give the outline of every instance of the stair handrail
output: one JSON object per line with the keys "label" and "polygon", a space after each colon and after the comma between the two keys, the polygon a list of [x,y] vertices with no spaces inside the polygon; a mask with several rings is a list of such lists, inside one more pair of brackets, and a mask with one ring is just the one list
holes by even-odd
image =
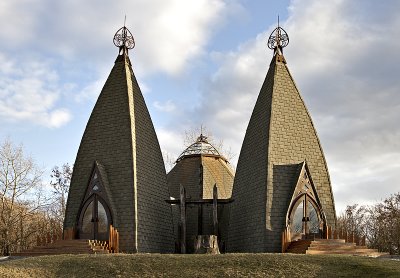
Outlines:
{"label": "stair handrail", "polygon": [[109,233],[109,242],[108,246],[110,254],[111,253],[119,253],[119,233],[117,229],[116,229],[111,225],[110,224]]}
{"label": "stair handrail", "polygon": [[71,240],[75,239],[75,237],[76,231],[74,227],[68,227],[70,228],[65,228],[63,232],[63,240]]}
{"label": "stair handrail", "polygon": [[62,234],[61,232],[57,232],[54,231],[50,232],[46,232],[46,233],[39,236],[40,235],[37,235],[36,240],[36,246],[45,246],[58,240],[62,238]]}
{"label": "stair handrail", "polygon": [[366,239],[365,235],[360,237],[354,230],[350,232],[345,229],[341,228],[339,229],[335,229],[331,226],[328,226],[327,229],[329,231],[328,234],[327,239],[341,239],[345,240],[346,243],[354,243],[358,246],[366,246]]}
{"label": "stair handrail", "polygon": [[290,226],[288,224],[283,231],[282,234],[282,253],[285,253],[291,242],[290,230]]}

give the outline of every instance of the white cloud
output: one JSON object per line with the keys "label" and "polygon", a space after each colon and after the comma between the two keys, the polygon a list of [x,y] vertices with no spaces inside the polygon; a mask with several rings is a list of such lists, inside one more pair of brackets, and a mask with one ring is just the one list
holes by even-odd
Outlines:
{"label": "white cloud", "polygon": [[53,127],[57,128],[67,123],[71,120],[71,115],[69,111],[65,109],[57,109],[52,111],[48,114],[49,118],[47,122],[46,120],[46,125],[50,126],[48,127]]}
{"label": "white cloud", "polygon": [[[344,209],[345,205],[360,201],[372,203],[400,190],[400,167],[399,163],[400,131],[398,114],[400,103],[398,71],[400,73],[400,41],[393,37],[400,28],[400,21],[396,15],[400,3],[396,5],[371,1],[355,1],[351,2],[338,0],[328,2],[315,0],[297,1],[291,3],[288,20],[280,25],[288,31],[291,43],[284,50],[288,65],[313,118],[328,161],[338,213]],[[201,89],[201,102],[194,111],[188,111],[194,126],[204,122],[219,138],[224,138],[226,144],[239,153],[244,134],[255,102],[268,68],[272,53],[266,46],[266,41],[274,26],[270,26],[267,30],[248,42],[244,43],[234,52],[210,54],[220,66],[211,79],[205,80]]]}
{"label": "white cloud", "polygon": [[80,1],[76,0],[66,1],[39,0],[33,5],[26,4],[27,0],[19,0],[11,2],[3,3],[0,10],[0,25],[4,27],[0,31],[0,40],[9,42],[7,46],[26,50],[24,46],[29,45],[30,47],[53,53],[66,60],[85,62],[95,68],[100,64],[104,63],[104,57],[108,57],[113,54],[117,56],[117,50],[112,44],[112,38],[114,34],[123,24],[124,15],[127,15],[126,25],[132,32],[136,42],[136,48],[129,52],[134,65],[142,75],[157,72],[161,72],[174,75],[181,73],[190,63],[193,59],[204,53],[204,49],[211,35],[229,14],[231,9],[237,9],[237,5],[226,5],[223,0],[198,0],[194,1],[180,0],[174,0],[166,1],[160,0],[138,1],[125,0],[117,2],[108,0],[94,1]]}
{"label": "white cloud", "polygon": [[58,87],[58,74],[52,70],[46,62],[40,63],[35,61],[31,62],[25,60],[22,67],[16,67],[22,63],[18,60],[6,59],[4,55],[0,53],[0,61],[7,65],[0,72],[0,111],[1,121],[10,122],[27,122],[48,127],[59,127],[68,122],[71,118],[70,112],[64,108],[60,109],[55,107],[56,103],[59,99],[60,95],[60,91]]}
{"label": "white cloud", "polygon": [[176,110],[176,106],[172,100],[168,100],[164,102],[163,103],[159,101],[155,101],[153,104],[153,105],[157,110],[168,113],[174,112]]}
{"label": "white cloud", "polygon": [[[184,143],[182,134],[176,131],[170,129],[158,128],[157,131],[157,135],[160,145],[161,148],[164,152],[164,159],[165,159],[167,155],[169,159],[173,162],[177,159],[179,155],[183,152],[184,148]],[[170,143],[173,142],[173,144]]]}
{"label": "white cloud", "polygon": [[[217,138],[223,138],[224,142],[225,148],[231,148],[238,158],[245,131],[253,108],[264,78],[268,69],[269,61],[269,52],[266,48],[265,39],[267,32],[264,32],[251,41],[245,43],[238,48],[236,52],[225,53],[212,53],[212,57],[221,64],[219,68],[212,77],[204,82],[201,88],[202,92],[200,105],[193,113],[193,120],[198,123],[203,123],[215,134]],[[237,161],[230,161],[234,166]]]}
{"label": "white cloud", "polygon": [[[7,53],[7,57],[20,57],[18,61],[24,63],[13,63],[13,59],[7,59],[7,63],[0,58],[2,66],[0,73],[5,74],[9,79],[10,86],[21,86],[33,81],[14,79],[13,74],[26,75],[24,56],[31,67],[36,62],[40,66],[44,60],[54,59],[57,69],[44,68],[47,75],[62,76],[62,82],[53,80],[49,83],[60,85],[50,88],[48,85],[50,77],[39,72],[33,77],[38,82],[27,96],[20,93],[12,98],[16,101],[19,97],[24,99],[18,109],[4,108],[2,114],[7,113],[7,119],[19,120],[27,118],[36,119],[30,116],[33,109],[42,109],[49,113],[55,109],[54,102],[73,99],[80,105],[90,102],[98,96],[118,51],[112,43],[113,34],[122,26],[125,13],[127,16],[126,25],[132,32],[136,42],[136,48],[130,51],[130,56],[137,80],[143,81],[145,77],[155,73],[176,76],[187,73],[196,62],[196,59],[205,55],[205,49],[213,33],[223,24],[225,19],[238,10],[240,5],[233,3],[226,4],[224,0],[198,0],[194,1],[180,0],[164,1],[160,0],[138,1],[124,0],[116,2],[108,0],[65,1],[38,0],[33,2],[29,0],[4,1],[0,5],[0,39],[3,43],[0,47],[0,52]],[[139,81],[143,94],[148,94],[152,89],[150,85]],[[45,104],[35,108],[25,105],[28,99]],[[169,104],[162,109],[172,110],[173,106]],[[68,91],[68,96],[64,95],[61,91]],[[43,125],[45,121],[35,120]],[[47,114],[48,123],[52,122]],[[33,71],[41,71],[40,67]]]}
{"label": "white cloud", "polygon": [[[117,51],[112,44],[112,35],[123,23],[123,16],[127,13],[127,27],[133,32],[137,47],[129,52],[138,79],[157,73],[175,76],[187,74],[197,63],[196,58],[211,58],[218,68],[210,78],[203,78],[200,87],[200,98],[188,103],[195,106],[177,109],[177,100],[167,97],[171,102],[153,102],[153,106],[160,111],[179,111],[179,113],[170,113],[172,124],[157,130],[162,148],[177,156],[184,148],[180,141],[182,128],[187,129],[204,124],[234,152],[239,153],[246,128],[260,88],[267,72],[272,53],[266,46],[267,37],[275,26],[271,26],[252,40],[245,42],[235,50],[227,53],[204,53],[209,40],[236,5],[224,0],[120,1],[63,1],[37,0],[34,4],[29,0],[0,2],[0,41],[0,53],[9,53],[0,57],[0,109],[1,121],[24,121],[57,128],[71,119],[70,111],[56,104],[65,100],[63,84],[71,83],[72,97],[81,102],[95,98],[99,94]],[[342,207],[356,199],[365,200],[380,199],[400,189],[399,152],[400,132],[398,112],[400,108],[399,81],[400,64],[398,51],[400,43],[396,36],[400,30],[399,3],[394,1],[293,0],[289,9],[289,19],[281,24],[289,33],[291,43],[284,50],[288,65],[314,120],[328,161],[337,203]],[[56,71],[46,64],[50,56],[59,62]],[[151,83],[138,82],[145,93],[152,90]],[[22,54],[30,59],[15,58]]]}
{"label": "white cloud", "polygon": [[[224,1],[214,0],[210,1],[204,0],[198,1],[174,0],[169,2],[161,1],[153,1],[144,8],[144,13],[149,12],[153,13],[152,19],[138,18],[133,25],[137,27],[138,56],[143,57],[144,62],[141,67],[144,71],[151,70],[160,70],[172,74],[177,74],[182,72],[192,58],[202,54],[209,37],[223,15],[223,10],[225,7]],[[143,47],[141,47],[142,43],[140,40],[143,40]]]}
{"label": "white cloud", "polygon": [[400,190],[400,185],[394,181],[400,179],[399,151],[400,143],[400,129],[398,125],[398,113],[400,106],[400,98],[398,91],[400,84],[398,77],[400,57],[397,50],[400,46],[400,42],[391,38],[400,27],[396,12],[400,7],[399,3],[381,3],[369,1],[355,1],[351,3],[340,0],[325,2],[309,0],[305,3],[301,1],[293,1],[290,11],[290,16],[286,26],[291,42],[285,53],[290,67],[311,112],[325,150],[331,175],[337,205],[340,211],[347,204],[364,201],[374,202]]}
{"label": "white cloud", "polygon": [[106,78],[102,78],[92,82],[87,85],[77,93],[75,95],[75,101],[79,103],[90,100],[95,101],[99,95],[104,85]]}

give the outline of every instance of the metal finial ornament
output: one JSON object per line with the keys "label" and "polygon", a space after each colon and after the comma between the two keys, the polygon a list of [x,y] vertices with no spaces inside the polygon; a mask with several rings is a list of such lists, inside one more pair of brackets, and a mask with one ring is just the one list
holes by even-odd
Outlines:
{"label": "metal finial ornament", "polygon": [[120,51],[120,54],[124,54],[129,49],[133,49],[135,46],[135,42],[132,34],[129,30],[129,29],[125,27],[125,23],[124,26],[119,29],[115,34],[113,40],[115,46],[119,47]]}
{"label": "metal finial ornament", "polygon": [[276,50],[279,49],[282,53],[282,49],[288,45],[289,43],[289,37],[287,33],[284,29],[279,26],[279,15],[278,17],[278,27],[277,27],[274,29],[269,37],[268,42],[268,48]]}

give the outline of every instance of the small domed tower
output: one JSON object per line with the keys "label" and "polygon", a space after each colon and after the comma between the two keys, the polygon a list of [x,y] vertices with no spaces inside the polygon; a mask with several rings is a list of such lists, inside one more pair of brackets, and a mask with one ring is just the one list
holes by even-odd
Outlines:
{"label": "small domed tower", "polygon": [[[190,253],[194,251],[194,247],[195,237],[199,235],[217,235],[220,250],[224,251],[225,243],[227,239],[229,214],[229,209],[228,205],[231,197],[234,175],[234,171],[227,160],[207,139],[202,133],[193,144],[186,148],[178,158],[175,165],[167,175],[167,182],[172,199],[180,199],[180,185],[185,189],[187,206],[186,209],[186,242],[187,252]],[[182,237],[180,227],[180,210],[178,205],[173,205],[173,217],[175,237],[175,241],[179,250],[180,242]],[[212,200],[213,196],[214,186],[216,186],[218,194],[218,226],[217,231],[214,231]]]}

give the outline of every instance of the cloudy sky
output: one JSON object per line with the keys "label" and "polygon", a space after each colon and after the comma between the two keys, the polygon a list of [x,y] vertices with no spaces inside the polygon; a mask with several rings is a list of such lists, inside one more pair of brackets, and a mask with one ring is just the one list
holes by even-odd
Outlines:
{"label": "cloudy sky", "polygon": [[286,60],[314,121],[328,162],[337,209],[340,214],[346,204],[369,204],[379,201],[400,189],[400,1],[355,0],[351,1],[337,0],[326,1],[312,0],[253,1],[247,0],[152,0],[98,1],[5,0],[0,2],[0,140],[10,139],[17,144],[22,143],[29,154],[49,172],[52,167],[66,162],[73,164],[83,131],[95,102],[119,52],[112,42],[113,35],[123,24],[126,13],[126,24],[135,37],[136,47],[130,53],[131,60],[153,120],[163,152],[175,159],[184,148],[183,133],[187,130],[199,129],[203,123],[216,140],[224,140],[224,149],[230,149],[236,155],[231,162],[236,164],[248,122],[272,55],[266,44],[269,35],[275,26],[279,13],[281,25],[289,33],[290,43],[285,50]]}

